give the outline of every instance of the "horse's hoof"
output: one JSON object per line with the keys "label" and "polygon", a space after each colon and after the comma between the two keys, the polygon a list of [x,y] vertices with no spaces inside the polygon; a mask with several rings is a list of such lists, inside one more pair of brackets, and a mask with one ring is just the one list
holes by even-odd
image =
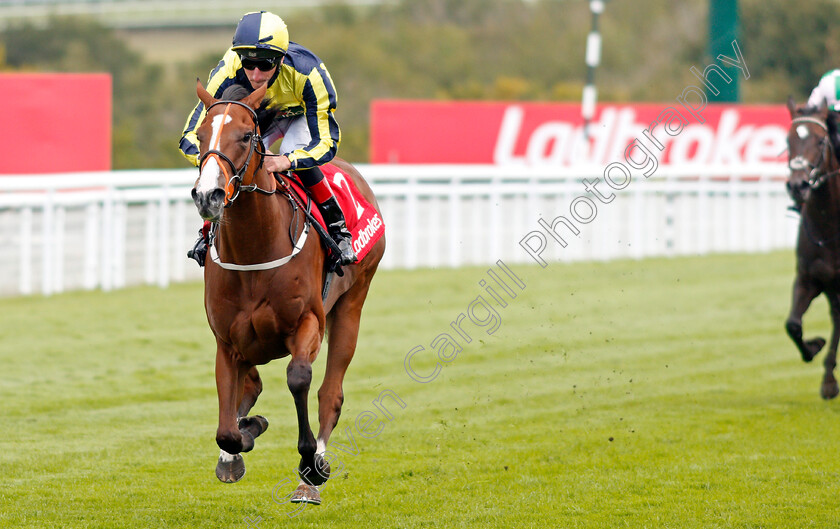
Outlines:
{"label": "horse's hoof", "polygon": [[826,400],[830,400],[836,397],[840,394],[840,389],[836,380],[828,382],[824,382],[821,387],[821,394],[822,398]]}
{"label": "horse's hoof", "polygon": [[803,362],[809,362],[813,360],[824,346],[826,342],[824,338],[815,338],[804,343],[806,351],[801,351],[802,355]]}
{"label": "horse's hoof", "polygon": [[313,486],[319,486],[323,484],[329,479],[331,470],[329,463],[319,454],[315,454],[313,458],[313,467],[306,466],[302,457],[298,469],[299,475],[302,481]]}
{"label": "horse's hoof", "polygon": [[315,505],[321,505],[321,499],[320,494],[316,486],[313,486],[301,483],[293,493],[290,501],[293,503],[307,503]]}
{"label": "horse's hoof", "polygon": [[238,418],[238,427],[241,431],[245,431],[251,434],[251,436],[255,439],[260,435],[267,430],[269,424],[266,418],[262,416],[256,415],[254,416]]}
{"label": "horse's hoof", "polygon": [[225,483],[234,483],[242,479],[245,473],[244,458],[239,454],[234,454],[232,459],[226,460],[221,456],[218,461],[216,469],[216,475],[219,480]]}

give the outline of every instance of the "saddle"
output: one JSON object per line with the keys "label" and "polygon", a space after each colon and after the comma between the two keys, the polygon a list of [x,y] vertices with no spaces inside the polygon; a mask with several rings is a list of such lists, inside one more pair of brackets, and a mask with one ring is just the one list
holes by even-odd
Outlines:
{"label": "saddle", "polygon": [[[349,175],[342,173],[336,165],[326,164],[321,169],[344,215],[347,227],[353,237],[353,249],[358,258],[358,262],[362,261],[376,242],[381,238],[385,230],[384,222],[378,212],[362,195]],[[301,205],[314,202],[305,187],[294,173],[288,173],[278,179],[278,183],[290,190]],[[323,218],[317,207],[310,208],[310,215],[317,225],[322,241],[326,249],[330,251],[332,257],[337,251],[332,240],[326,233],[327,228]]]}

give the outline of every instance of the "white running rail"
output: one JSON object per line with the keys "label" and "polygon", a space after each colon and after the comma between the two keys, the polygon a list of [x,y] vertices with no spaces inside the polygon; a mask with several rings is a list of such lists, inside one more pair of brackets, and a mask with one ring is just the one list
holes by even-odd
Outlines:
{"label": "white running rail", "polygon": [[[521,167],[445,165],[358,165],[378,196],[386,226],[387,249],[382,268],[449,267],[492,264],[500,258],[507,263],[534,263],[538,261],[519,243],[530,236],[529,245],[537,247],[541,237],[548,242],[538,254],[547,262],[635,258],[731,252],[762,252],[794,246],[797,220],[785,210],[790,203],[783,186],[788,170],[784,164],[706,167],[660,167],[651,179],[637,174],[622,191],[612,190],[603,179],[603,167]],[[0,175],[0,295],[51,294],[73,289],[114,289],[143,283],[165,287],[171,282],[199,280],[203,274],[194,261],[185,258],[201,224],[189,194],[198,172],[189,170],[148,170],[42,175]],[[576,236],[561,223],[556,225],[565,248],[538,223],[551,224],[561,216],[581,232]],[[585,189],[598,179],[595,188],[603,198]]]}

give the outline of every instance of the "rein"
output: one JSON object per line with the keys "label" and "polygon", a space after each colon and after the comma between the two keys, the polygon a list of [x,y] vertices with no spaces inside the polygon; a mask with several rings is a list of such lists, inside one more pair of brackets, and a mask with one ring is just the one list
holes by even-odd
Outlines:
{"label": "rein", "polygon": [[[301,251],[307,239],[311,223],[309,211],[311,203],[304,207],[296,198],[286,182],[282,178],[275,174],[278,184],[273,190],[267,190],[259,187],[253,179],[251,184],[243,184],[243,178],[255,153],[260,155],[259,164],[253,172],[254,176],[262,166],[264,156],[277,156],[259,148],[261,141],[258,129],[258,119],[255,111],[249,106],[239,101],[231,100],[222,100],[214,103],[208,107],[207,111],[219,104],[226,104],[222,126],[219,130],[215,145],[198,159],[200,171],[209,158],[215,158],[226,178],[225,193],[225,208],[230,207],[242,191],[247,192],[255,192],[266,195],[282,194],[290,203],[295,221],[290,227],[290,238],[294,244],[290,255],[268,262],[246,265],[223,262],[219,257],[215,242],[218,224],[214,224],[209,235],[209,251],[212,261],[223,269],[237,271],[256,271],[273,269],[285,265]],[[253,128],[251,134],[248,154],[242,166],[238,170],[233,161],[218,148],[225,119],[228,115],[231,105],[238,105],[248,110],[253,120]],[[295,234],[297,230],[297,212],[299,208],[305,212],[303,231],[295,242]],[[230,176],[225,166],[218,161],[224,160],[233,174]]]}

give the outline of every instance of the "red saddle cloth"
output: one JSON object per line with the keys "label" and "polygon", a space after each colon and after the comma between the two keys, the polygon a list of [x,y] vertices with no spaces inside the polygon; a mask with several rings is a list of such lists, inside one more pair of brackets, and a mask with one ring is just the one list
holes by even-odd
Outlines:
{"label": "red saddle cloth", "polygon": [[[345,174],[332,164],[326,164],[320,167],[338,202],[344,215],[348,229],[352,233],[354,251],[360,263],[376,242],[383,236],[385,229],[384,223],[378,211],[363,197],[350,176]],[[293,190],[304,203],[308,199],[302,184],[295,178],[286,178],[290,183]],[[319,209],[315,206],[310,211],[320,225],[327,229],[326,225]]]}

